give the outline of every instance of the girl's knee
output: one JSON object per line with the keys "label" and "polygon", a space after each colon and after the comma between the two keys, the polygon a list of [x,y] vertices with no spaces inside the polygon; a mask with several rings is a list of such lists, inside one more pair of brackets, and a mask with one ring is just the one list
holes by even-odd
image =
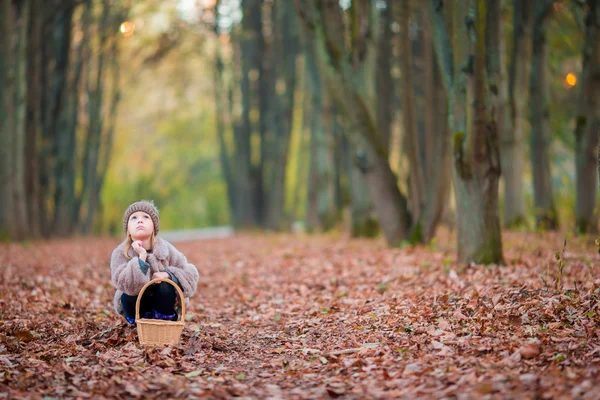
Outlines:
{"label": "girl's knee", "polygon": [[175,296],[175,288],[170,284],[166,282],[160,282],[162,283],[158,284],[156,289],[155,290],[155,294],[161,297],[166,297]]}

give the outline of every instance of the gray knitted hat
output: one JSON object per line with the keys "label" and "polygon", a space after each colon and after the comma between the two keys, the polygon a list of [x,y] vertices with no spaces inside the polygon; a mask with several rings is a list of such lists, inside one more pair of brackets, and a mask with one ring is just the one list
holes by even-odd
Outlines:
{"label": "gray knitted hat", "polygon": [[123,223],[124,232],[127,233],[127,228],[129,219],[132,214],[138,211],[141,211],[147,213],[153,221],[155,235],[158,234],[159,228],[159,212],[152,201],[141,200],[143,201],[136,202],[130,205],[125,212],[124,216]]}

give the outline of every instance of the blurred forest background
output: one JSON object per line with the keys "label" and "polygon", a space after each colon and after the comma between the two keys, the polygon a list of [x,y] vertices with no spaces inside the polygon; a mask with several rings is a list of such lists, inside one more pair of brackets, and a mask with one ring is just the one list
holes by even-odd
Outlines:
{"label": "blurred forest background", "polygon": [[383,236],[390,246],[431,241],[442,224],[456,232],[460,261],[502,262],[502,229],[555,230],[583,233],[598,232],[597,153],[600,128],[600,0],[429,0],[144,0],[2,0],[0,11],[0,233],[5,240],[90,234],[121,234],[123,210],[138,199],[153,199],[161,211],[161,230],[230,225],[240,229],[278,231],[347,232],[354,236]]}

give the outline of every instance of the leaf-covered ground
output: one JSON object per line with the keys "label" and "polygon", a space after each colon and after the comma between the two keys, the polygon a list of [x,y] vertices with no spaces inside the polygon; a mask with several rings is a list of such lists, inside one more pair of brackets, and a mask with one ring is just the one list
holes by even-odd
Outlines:
{"label": "leaf-covered ground", "polygon": [[117,239],[77,239],[0,245],[0,398],[201,398],[423,398],[598,398],[600,391],[600,304],[600,259],[590,238],[569,240],[563,253],[563,236],[558,234],[504,233],[507,266],[466,266],[455,263],[454,238],[439,239],[434,246],[387,250],[381,241],[283,235],[251,236],[176,244],[200,270],[201,282],[192,301],[181,342],[176,346],[144,347],[139,344],[136,331],[114,314],[108,260]]}

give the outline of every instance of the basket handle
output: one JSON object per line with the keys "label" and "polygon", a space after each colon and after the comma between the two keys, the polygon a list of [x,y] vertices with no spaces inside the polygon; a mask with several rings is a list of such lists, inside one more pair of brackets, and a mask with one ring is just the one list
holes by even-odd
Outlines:
{"label": "basket handle", "polygon": [[173,286],[178,293],[181,303],[182,311],[180,317],[180,321],[184,320],[186,311],[184,294],[178,286],[171,279],[167,278],[159,278],[151,280],[143,286],[138,295],[136,303],[136,320],[140,319],[140,309],[141,299],[144,292],[150,285],[161,282],[167,282]]}

